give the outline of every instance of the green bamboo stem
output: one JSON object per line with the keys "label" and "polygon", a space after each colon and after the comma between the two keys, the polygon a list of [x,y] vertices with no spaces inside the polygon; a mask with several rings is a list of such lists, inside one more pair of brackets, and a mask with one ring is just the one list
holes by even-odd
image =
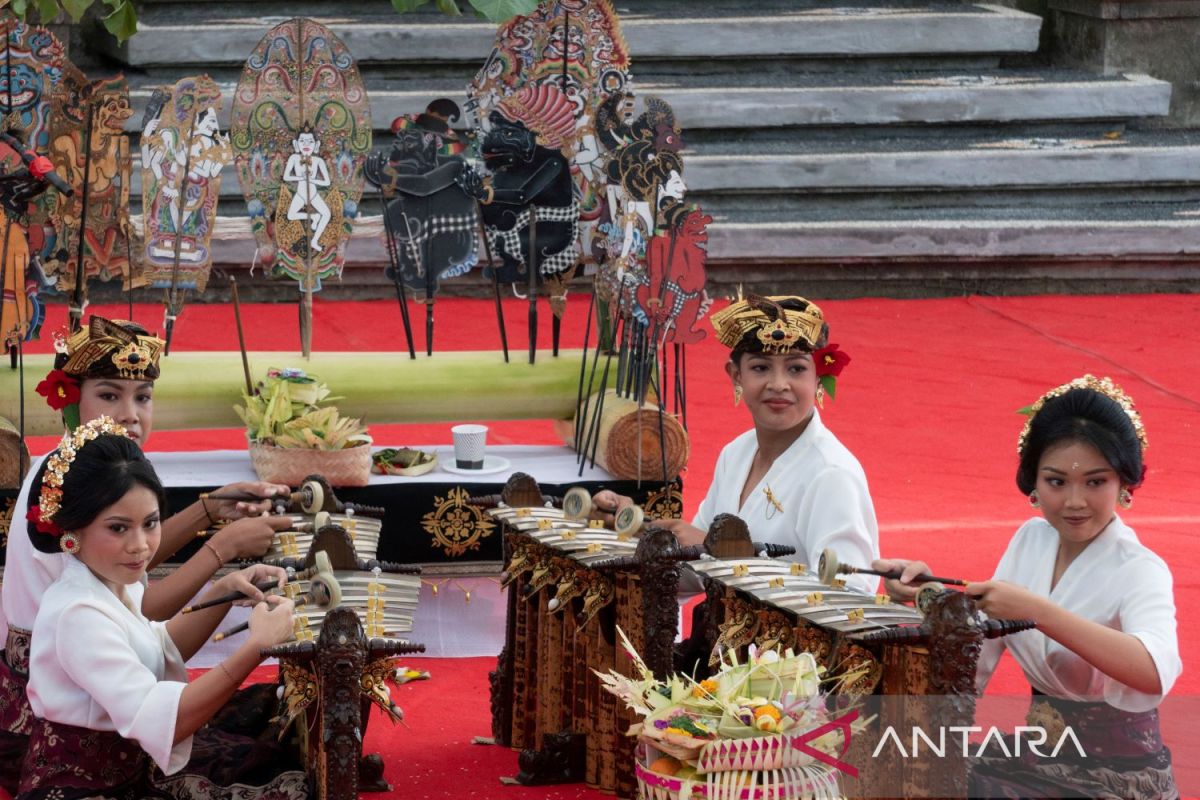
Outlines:
{"label": "green bamboo stem", "polygon": [[[342,416],[361,417],[366,424],[445,422],[467,420],[534,419],[568,419],[574,414],[578,387],[578,370],[571,358],[581,358],[580,351],[564,352],[563,358],[541,361],[534,365],[503,362],[500,352],[442,352],[432,359],[411,360],[407,353],[314,352],[307,362],[297,352],[251,352],[248,356],[257,369],[297,367],[317,376],[341,399],[335,402]],[[175,353],[162,362],[162,374],[155,387],[155,430],[243,427],[232,407],[239,405],[245,388],[240,352]],[[63,431],[60,414],[50,409],[38,395],[27,394],[26,435],[54,435]],[[17,373],[2,369],[0,373],[0,417],[16,419],[19,413]],[[35,383],[51,369],[52,355],[25,356],[28,381]]]}

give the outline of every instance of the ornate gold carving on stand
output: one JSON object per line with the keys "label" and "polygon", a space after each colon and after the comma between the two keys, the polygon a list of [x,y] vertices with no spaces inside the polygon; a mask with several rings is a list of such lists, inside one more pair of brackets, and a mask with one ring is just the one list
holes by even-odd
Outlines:
{"label": "ornate gold carving on stand", "polygon": [[757,613],[759,618],[755,640],[756,646],[761,650],[777,648],[782,651],[789,649],[795,649],[795,637],[794,630],[787,616],[781,612],[770,610],[761,610]]}
{"label": "ornate gold carving on stand", "polygon": [[304,712],[306,708],[316,701],[319,695],[319,689],[315,674],[305,667],[290,660],[280,660],[280,669],[284,687],[284,713],[285,727]]}
{"label": "ornate gold carving on stand", "polygon": [[720,662],[720,654],[726,650],[738,650],[753,641],[759,625],[759,618],[754,606],[735,596],[732,589],[728,592],[725,608],[725,618],[719,625],[720,633],[709,659],[709,666],[717,666]]}
{"label": "ornate gold carving on stand", "polygon": [[677,479],[672,481],[660,490],[647,495],[643,508],[647,519],[681,519],[683,514],[682,489],[681,483]]}
{"label": "ornate gold carving on stand", "polygon": [[488,517],[482,509],[467,502],[470,495],[463,487],[455,487],[443,498],[435,496],[433,502],[436,509],[423,515],[422,528],[433,537],[436,546],[442,548],[447,557],[463,556],[468,550],[480,550],[482,539],[491,535],[495,528],[495,522]]}
{"label": "ornate gold carving on stand", "polygon": [[400,722],[403,718],[402,713],[392,700],[387,682],[396,669],[396,659],[391,656],[369,662],[363,670],[360,683],[364,696],[390,716],[394,722]]}
{"label": "ornate gold carving on stand", "polygon": [[6,547],[8,535],[11,527],[16,502],[15,498],[7,498],[0,509],[0,547]]}
{"label": "ornate gold carving on stand", "polygon": [[858,675],[842,683],[840,687],[842,695],[861,696],[872,694],[882,678],[883,666],[870,651],[860,646],[843,642],[837,652],[838,671],[848,677],[854,675]]}
{"label": "ornate gold carving on stand", "polygon": [[829,659],[832,652],[832,636],[829,631],[813,625],[802,624],[794,629],[795,643],[795,650],[809,652],[820,666],[828,666]]}
{"label": "ornate gold carving on stand", "polygon": [[578,623],[578,627],[583,627],[603,608],[615,600],[615,591],[611,581],[603,577],[591,580],[583,594],[582,611]]}

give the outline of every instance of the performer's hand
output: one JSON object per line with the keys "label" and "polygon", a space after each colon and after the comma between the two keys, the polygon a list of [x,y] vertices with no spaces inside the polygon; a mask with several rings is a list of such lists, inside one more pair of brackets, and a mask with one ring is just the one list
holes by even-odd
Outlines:
{"label": "performer's hand", "polygon": [[230,484],[217,490],[213,494],[241,492],[267,498],[259,501],[242,501],[220,500],[210,497],[205,500],[206,508],[212,516],[231,520],[249,516],[256,516],[271,509],[275,498],[287,499],[290,495],[290,487],[285,485],[258,481],[249,481]]}
{"label": "performer's hand", "polygon": [[224,557],[234,559],[261,557],[268,550],[276,532],[290,529],[293,520],[287,516],[265,516],[247,517],[236,520],[214,534],[212,540],[213,545]]}
{"label": "performer's hand", "polygon": [[611,490],[603,490],[592,496],[593,509],[590,518],[603,520],[607,527],[612,528],[615,524],[615,516],[623,507],[635,505],[632,498],[618,494]]}
{"label": "performer's hand", "polygon": [[928,565],[922,561],[912,561],[904,559],[875,559],[871,565],[871,569],[883,571],[898,569],[902,571],[899,579],[884,578],[884,584],[887,594],[895,601],[908,603],[914,601],[924,583],[909,583],[917,575],[930,573]]}
{"label": "performer's hand", "polygon": [[991,618],[998,619],[1030,619],[1036,622],[1042,617],[1048,605],[1054,605],[1048,598],[1006,581],[990,580],[982,582],[968,584],[964,590],[965,594],[977,598],[977,607]]}
{"label": "performer's hand", "polygon": [[228,574],[213,584],[213,594],[224,595],[234,592],[240,592],[246,596],[245,600],[234,601],[234,605],[244,606],[257,604],[265,599],[267,594],[254,585],[267,580],[275,580],[281,588],[287,581],[287,571],[280,567],[257,564]]}
{"label": "performer's hand", "polygon": [[663,518],[647,523],[651,527],[669,530],[675,535],[681,546],[701,545],[708,534],[706,532],[681,519],[667,519]]}
{"label": "performer's hand", "polygon": [[282,643],[292,638],[294,630],[294,605],[293,600],[275,595],[269,595],[253,608],[249,620],[249,641],[259,649]]}

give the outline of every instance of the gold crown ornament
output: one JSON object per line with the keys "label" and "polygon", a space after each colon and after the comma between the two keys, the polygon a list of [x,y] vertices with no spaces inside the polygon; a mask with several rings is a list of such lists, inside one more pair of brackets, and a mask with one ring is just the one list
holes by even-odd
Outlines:
{"label": "gold crown ornament", "polygon": [[1140,415],[1136,409],[1131,397],[1109,377],[1098,378],[1090,374],[1087,374],[1054,388],[1042,395],[1036,402],[1019,412],[1029,415],[1018,438],[1018,456],[1023,453],[1027,442],[1033,420],[1048,400],[1065,394],[1075,389],[1088,389],[1108,397],[1120,406],[1129,419],[1140,443],[1143,454],[1148,447],[1148,439]]}
{"label": "gold crown ornament", "polygon": [[158,362],[166,342],[154,336],[138,334],[125,329],[119,322],[92,316],[87,327],[75,332],[65,342],[65,348],[56,346],[68,356],[62,370],[68,374],[81,378],[91,377],[93,373],[116,376],[128,380],[152,380],[157,377]]}
{"label": "gold crown ornament", "polygon": [[[765,353],[778,354],[786,353],[799,345],[809,350],[815,350],[826,322],[819,307],[809,302],[803,312],[780,308],[783,317],[774,318],[744,299],[739,299],[724,309],[713,314],[710,320],[716,331],[718,340],[732,350],[748,334],[754,331]],[[779,303],[786,300],[803,299],[790,296],[772,296],[764,299]]]}

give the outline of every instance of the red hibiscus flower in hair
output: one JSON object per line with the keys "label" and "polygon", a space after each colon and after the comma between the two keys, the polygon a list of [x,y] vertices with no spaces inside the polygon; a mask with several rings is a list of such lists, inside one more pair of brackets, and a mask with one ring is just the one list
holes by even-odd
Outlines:
{"label": "red hibiscus flower in hair", "polygon": [[66,407],[79,402],[81,395],[79,382],[62,370],[54,369],[36,387],[36,392],[44,396],[48,404],[52,409],[60,411]]}
{"label": "red hibiscus flower in hair", "polygon": [[830,344],[813,352],[814,365],[818,376],[839,376],[844,368],[851,360],[850,356],[839,350],[838,344]]}
{"label": "red hibiscus flower in hair", "polygon": [[839,350],[838,344],[830,344],[813,352],[813,358],[815,370],[819,383],[817,399],[818,405],[823,407],[823,395],[827,394],[831,399],[835,397],[837,378],[845,367],[851,360],[850,356]]}
{"label": "red hibiscus flower in hair", "polygon": [[25,519],[39,531],[44,534],[54,536],[59,536],[62,532],[60,528],[52,521],[42,521],[40,518],[41,510],[40,505],[32,505],[28,510]]}

